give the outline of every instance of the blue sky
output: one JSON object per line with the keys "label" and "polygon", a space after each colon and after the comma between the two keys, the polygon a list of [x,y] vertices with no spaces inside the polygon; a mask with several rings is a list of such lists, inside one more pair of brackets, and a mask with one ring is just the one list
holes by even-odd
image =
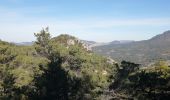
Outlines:
{"label": "blue sky", "polygon": [[73,35],[81,39],[90,40],[101,42],[107,42],[115,40],[144,40],[168,30],[170,30],[170,10],[169,3],[170,5],[170,0],[0,0],[0,39],[7,41],[13,42],[17,42],[34,41],[35,39],[33,33],[38,32],[44,27],[49,26],[52,36],[57,36],[60,34],[68,34]]}

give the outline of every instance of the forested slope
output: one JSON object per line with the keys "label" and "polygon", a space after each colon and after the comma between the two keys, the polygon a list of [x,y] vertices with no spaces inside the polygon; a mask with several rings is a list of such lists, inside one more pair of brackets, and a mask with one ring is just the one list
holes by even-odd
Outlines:
{"label": "forested slope", "polygon": [[17,99],[15,100],[23,99],[51,99],[49,100],[58,99],[74,99],[72,100],[78,99],[97,98],[101,94],[104,89],[107,89],[112,79],[110,78],[113,74],[115,69],[115,62],[109,63],[107,58],[94,54],[86,48],[84,48],[83,44],[74,37],[67,35],[62,35],[55,38],[51,38],[48,30],[43,29],[40,33],[36,33],[37,40],[33,46],[18,46],[1,41],[0,44],[0,62],[1,74],[0,72],[1,80],[0,86],[1,90],[1,99]]}
{"label": "forested slope", "polygon": [[87,46],[78,39],[72,36],[64,34],[57,37],[51,38],[48,28],[42,30],[38,33],[35,33],[35,37],[37,38],[33,46],[17,46],[13,44],[2,41],[0,41],[0,99],[3,100],[136,100],[165,100],[170,97],[170,68],[167,63],[163,61],[159,61],[151,66],[142,68],[137,64],[131,62],[123,61],[119,64],[114,61],[114,60],[94,54]]}

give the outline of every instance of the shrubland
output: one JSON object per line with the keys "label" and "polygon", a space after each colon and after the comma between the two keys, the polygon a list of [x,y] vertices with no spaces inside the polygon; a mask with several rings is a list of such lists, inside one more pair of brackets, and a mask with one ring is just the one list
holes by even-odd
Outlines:
{"label": "shrubland", "polygon": [[14,44],[2,41],[0,41],[0,99],[5,100],[94,100],[118,100],[122,99],[141,100],[161,100],[170,97],[170,68],[167,63],[163,61],[159,61],[151,66],[143,67],[141,68],[139,64],[136,64],[131,62],[123,61],[119,64],[110,59],[96,54],[91,51],[78,39],[72,36],[64,34],[57,37],[52,38],[47,27],[46,29],[42,29],[39,33],[35,33],[35,37],[37,38],[33,46],[18,46]]}

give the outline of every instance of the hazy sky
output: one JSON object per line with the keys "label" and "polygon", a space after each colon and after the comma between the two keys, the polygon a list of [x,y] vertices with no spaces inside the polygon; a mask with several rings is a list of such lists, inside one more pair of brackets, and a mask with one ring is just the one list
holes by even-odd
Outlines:
{"label": "hazy sky", "polygon": [[114,40],[139,40],[148,39],[155,35],[159,34],[167,30],[170,30],[170,0],[0,0],[0,39],[7,41],[14,42],[32,41],[35,40],[33,33],[38,32],[44,27],[49,26],[52,36],[56,36],[60,34],[70,34],[75,36],[81,39],[98,41],[99,42],[106,42]]}

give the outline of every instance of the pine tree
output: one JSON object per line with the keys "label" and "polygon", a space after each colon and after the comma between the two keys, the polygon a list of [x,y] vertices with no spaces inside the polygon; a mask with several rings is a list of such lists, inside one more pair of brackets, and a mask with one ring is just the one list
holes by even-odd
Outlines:
{"label": "pine tree", "polygon": [[49,32],[49,28],[48,27],[46,28],[44,30],[44,28],[38,33],[34,33],[34,34],[37,39],[38,40],[34,43],[36,44],[35,48],[38,54],[39,53],[41,55],[43,55],[45,57],[50,58],[51,49],[50,42],[51,37]]}

